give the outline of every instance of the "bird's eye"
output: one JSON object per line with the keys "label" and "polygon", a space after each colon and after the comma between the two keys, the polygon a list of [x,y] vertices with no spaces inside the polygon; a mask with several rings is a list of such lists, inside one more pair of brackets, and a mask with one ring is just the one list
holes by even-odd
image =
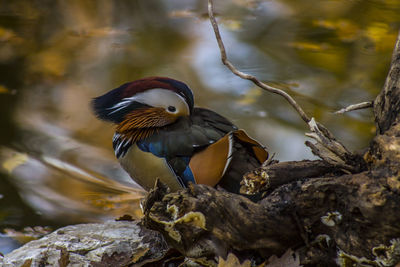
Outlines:
{"label": "bird's eye", "polygon": [[173,106],[168,106],[168,108],[167,108],[169,112],[175,112],[176,110],[177,109]]}

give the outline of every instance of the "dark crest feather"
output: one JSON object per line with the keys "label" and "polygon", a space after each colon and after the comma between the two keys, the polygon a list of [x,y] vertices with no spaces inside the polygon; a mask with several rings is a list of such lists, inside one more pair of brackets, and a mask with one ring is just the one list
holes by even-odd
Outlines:
{"label": "dark crest feather", "polygon": [[125,83],[119,87],[112,90],[101,96],[94,98],[91,103],[93,110],[95,114],[99,119],[116,123],[122,122],[126,113],[134,109],[146,107],[148,106],[137,102],[133,102],[127,107],[116,112],[112,112],[112,107],[119,103],[123,99],[122,94],[127,87],[128,87],[130,83]]}
{"label": "dark crest feather", "polygon": [[188,104],[190,110],[193,110],[194,101],[193,94],[189,87],[182,82],[172,79],[164,77],[148,77],[124,84],[119,87],[112,90],[101,96],[97,97],[92,100],[92,108],[97,117],[103,120],[110,121],[118,124],[124,120],[126,114],[135,109],[146,107],[148,107],[147,105],[140,103],[134,101],[122,109],[113,112],[112,108],[124,99],[132,96],[138,93],[143,92],[149,89],[158,88],[164,88],[175,92],[183,97]]}

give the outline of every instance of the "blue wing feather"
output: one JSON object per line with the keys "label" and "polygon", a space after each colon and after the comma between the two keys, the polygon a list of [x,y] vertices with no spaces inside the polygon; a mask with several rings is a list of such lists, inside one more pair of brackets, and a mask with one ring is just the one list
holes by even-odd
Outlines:
{"label": "blue wing feather", "polygon": [[157,142],[152,142],[145,139],[144,140],[138,141],[137,144],[138,148],[145,152],[149,152],[157,156],[157,157],[166,158],[166,153],[164,147],[165,147],[162,141],[161,140],[155,141]]}
{"label": "blue wing feather", "polygon": [[197,183],[196,182],[194,178],[194,176],[189,166],[188,165],[182,175],[183,180],[184,180],[187,186],[189,181],[193,183]]}

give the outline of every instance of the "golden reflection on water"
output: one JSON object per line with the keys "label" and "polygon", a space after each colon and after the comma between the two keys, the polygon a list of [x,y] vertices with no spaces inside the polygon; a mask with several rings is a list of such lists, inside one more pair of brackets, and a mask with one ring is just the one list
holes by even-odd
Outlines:
{"label": "golden reflection on water", "polygon": [[[46,220],[46,224],[63,224],[103,220],[129,214],[136,218],[140,217],[139,200],[145,195],[120,168],[113,154],[111,143],[114,127],[98,120],[90,112],[89,103],[91,99],[125,82],[146,76],[161,75],[169,76],[187,82],[195,93],[197,105],[209,107],[226,116],[263,143],[282,160],[293,160],[313,157],[304,145],[306,126],[281,98],[264,92],[249,83],[234,76],[220,63],[219,52],[210,26],[205,16],[206,8],[204,0],[184,1],[54,1],[49,5],[23,0],[14,0],[0,6],[0,90],[2,133],[1,165],[4,175],[1,179],[9,179],[26,203],[15,206],[22,212],[19,205],[29,205]],[[308,113],[327,126],[352,149],[360,149],[366,146],[374,132],[372,112],[362,111],[342,116],[333,115],[332,111],[353,103],[372,100],[382,87],[389,64],[391,53],[400,24],[400,5],[398,1],[291,1],[287,0],[257,1],[218,1],[216,9],[229,56],[236,66],[288,91],[295,97]],[[3,208],[1,201],[16,197],[0,190],[0,227],[36,224],[29,216],[15,221],[9,219],[10,213],[1,216]]]}

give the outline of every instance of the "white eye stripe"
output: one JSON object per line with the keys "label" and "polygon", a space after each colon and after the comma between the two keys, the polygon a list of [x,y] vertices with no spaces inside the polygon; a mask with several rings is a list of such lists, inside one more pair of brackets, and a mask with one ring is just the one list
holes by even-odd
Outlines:
{"label": "white eye stripe", "polygon": [[127,98],[124,98],[119,102],[113,106],[106,109],[109,110],[113,110],[108,114],[110,115],[123,109],[127,107],[134,101],[135,101],[135,97],[131,97]]}
{"label": "white eye stripe", "polygon": [[[177,96],[187,105],[186,99],[181,95],[180,94],[176,94],[176,96]],[[189,107],[188,106],[188,108],[189,108]]]}
{"label": "white eye stripe", "polygon": [[169,106],[174,106],[176,109],[176,111],[170,113],[174,113],[183,112],[189,114],[190,112],[189,107],[184,97],[179,94],[169,90],[160,88],[155,88],[139,93],[132,97],[124,98],[118,103],[111,107],[106,109],[111,110],[110,115],[126,108],[133,102],[137,102],[148,105],[156,107],[161,107],[167,110]]}

